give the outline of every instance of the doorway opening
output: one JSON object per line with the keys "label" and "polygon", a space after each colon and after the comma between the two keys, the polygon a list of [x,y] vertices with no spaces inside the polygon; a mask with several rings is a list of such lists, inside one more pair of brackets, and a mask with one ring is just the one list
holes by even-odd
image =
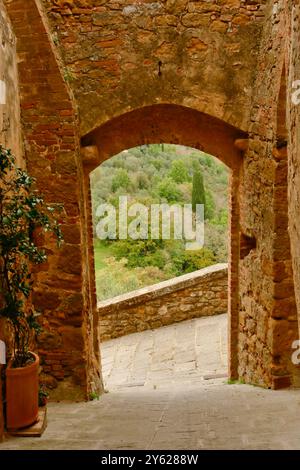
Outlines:
{"label": "doorway opening", "polygon": [[[100,325],[101,349],[104,385],[108,389],[132,386],[164,387],[169,381],[195,383],[201,380],[210,380],[227,377],[227,359],[228,235],[228,186],[230,171],[224,163],[204,152],[185,146],[162,143],[144,145],[123,151],[100,165],[90,174],[93,220],[95,274]],[[190,225],[193,229],[191,234],[186,229],[190,209]],[[201,241],[196,233],[199,229],[203,232]],[[124,217],[124,202],[126,213],[126,221]]]}
{"label": "doorway opening", "polygon": [[[238,273],[240,256],[239,209],[239,191],[241,164],[243,160],[243,152],[239,144],[240,139],[245,139],[246,134],[220,120],[190,108],[172,104],[161,104],[145,107],[134,110],[113,118],[93,130],[81,139],[83,164],[86,176],[103,162],[125,151],[143,146],[179,145],[213,155],[230,169],[229,186],[229,218],[228,281],[226,271],[226,279],[222,292],[227,307],[227,294],[228,296],[228,374],[231,379],[237,378],[238,360],[238,318],[239,300],[238,289],[239,277]],[[166,312],[166,303],[159,306],[158,296],[171,294],[173,301],[176,296],[173,283],[171,287],[164,284],[171,280],[162,281],[163,285],[158,295],[150,286],[143,288],[137,303],[136,291],[124,295],[129,297],[125,300],[114,302],[110,299],[101,301],[102,307],[98,303],[97,315],[100,333],[102,342],[123,335],[124,331],[120,335],[120,330],[126,329],[128,318],[134,318],[136,330],[128,329],[125,334],[146,330],[142,306],[150,299],[156,304],[155,309],[153,304],[147,309],[148,313],[156,312],[157,318],[151,323],[151,329],[158,328],[157,319],[173,317]],[[93,240],[94,236],[92,223],[90,223],[89,238],[89,260],[94,258]],[[180,292],[191,289],[194,281],[189,276],[193,277],[193,273],[187,273]],[[123,322],[121,311],[124,305],[130,308],[127,319]],[[223,264],[218,264],[218,271],[214,274],[218,279],[224,275]],[[190,311],[190,306],[185,305],[182,310]],[[111,329],[105,338],[106,328]],[[88,214],[92,213],[91,209],[87,206]],[[171,325],[166,319],[165,325]],[[210,266],[203,270],[211,270]],[[110,321],[114,315],[114,322]],[[201,290],[198,286],[198,295]]]}

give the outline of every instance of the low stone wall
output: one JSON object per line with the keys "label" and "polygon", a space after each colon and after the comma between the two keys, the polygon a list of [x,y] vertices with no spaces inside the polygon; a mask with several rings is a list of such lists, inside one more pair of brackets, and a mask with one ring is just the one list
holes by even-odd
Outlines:
{"label": "low stone wall", "polygon": [[228,273],[227,264],[217,264],[185,275],[144,288],[98,303],[101,341],[103,341],[129,334],[159,327],[194,318],[224,313],[227,311],[228,281]]}

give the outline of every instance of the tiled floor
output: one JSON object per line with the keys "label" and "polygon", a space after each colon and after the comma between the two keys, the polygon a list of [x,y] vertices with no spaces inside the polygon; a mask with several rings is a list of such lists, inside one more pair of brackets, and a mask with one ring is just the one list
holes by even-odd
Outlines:
{"label": "tiled floor", "polygon": [[300,390],[272,391],[239,384],[229,385],[223,376],[226,372],[226,315],[185,322],[160,329],[132,335],[105,343],[102,348],[105,383],[109,392],[95,401],[87,403],[55,403],[48,405],[49,424],[42,438],[10,438],[0,445],[0,449],[196,449],[300,449]]}

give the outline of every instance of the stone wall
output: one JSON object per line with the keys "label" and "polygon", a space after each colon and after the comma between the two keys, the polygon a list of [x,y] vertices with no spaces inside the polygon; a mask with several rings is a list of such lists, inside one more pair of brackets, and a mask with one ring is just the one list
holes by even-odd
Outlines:
{"label": "stone wall", "polygon": [[200,317],[219,314],[227,312],[228,302],[228,270],[226,264],[218,264],[203,269],[126,294],[98,303],[98,308],[100,323],[100,338],[104,341],[128,334],[161,327],[182,321]]}
{"label": "stone wall", "polygon": [[56,55],[48,29],[47,21],[35,0],[4,0],[17,40],[18,65],[20,81],[20,95],[23,137],[27,167],[30,174],[35,177],[38,190],[42,193],[49,204],[62,204],[64,208],[60,220],[65,242],[60,250],[50,238],[39,237],[38,243],[45,248],[48,255],[48,262],[34,268],[35,276],[35,286],[32,298],[35,309],[42,313],[41,318],[43,331],[39,338],[39,351],[42,368],[41,380],[54,390],[52,396],[68,398],[85,398],[91,393],[101,391],[98,326],[95,294],[91,286],[89,264],[90,259],[87,238],[89,218],[88,200],[85,178],[82,166],[78,130],[78,118],[72,94],[63,76],[60,60]]}
{"label": "stone wall", "polygon": [[[295,104],[292,100],[293,93],[297,90],[293,87],[293,83],[300,80],[300,3],[288,1],[286,4],[286,18],[291,20],[287,24],[287,31],[289,32],[287,66],[288,73],[287,82],[287,95],[288,117],[287,127],[289,134],[289,145],[288,149],[289,161],[289,173],[288,177],[289,185],[289,228],[293,258],[293,266],[296,299],[298,307],[298,323],[300,327],[300,245],[299,241],[300,235],[300,200],[299,196],[300,180],[300,104]],[[296,94],[299,100],[300,93]],[[299,91],[299,84],[297,88]]]}
{"label": "stone wall", "polygon": [[[229,316],[230,322],[231,377],[242,376],[246,381],[276,388],[297,382],[299,373],[291,364],[290,344],[297,335],[297,326],[287,214],[287,160],[282,139],[279,117],[286,114],[280,103],[284,102],[283,57],[286,51],[288,32],[283,1],[226,0],[222,1],[136,2],[106,0],[97,5],[91,0],[78,0],[73,2],[42,0],[50,21],[53,40],[64,63],[64,73],[74,93],[79,112],[84,157],[92,157],[95,165],[126,144],[139,145],[152,140],[189,144],[224,159],[227,149],[234,157],[228,161],[232,170],[230,204],[231,229],[229,282],[230,288]],[[196,126],[182,125],[179,107],[185,119],[189,109],[198,114]],[[248,131],[249,141],[237,142],[232,138],[241,131]],[[224,133],[217,123],[235,125],[233,134],[227,127]],[[244,154],[243,162],[236,149],[235,144]],[[165,127],[161,125],[164,113],[167,117]],[[176,107],[175,119],[168,119]],[[209,126],[209,140],[204,134]],[[218,143],[218,150],[208,143]]]}
{"label": "stone wall", "polygon": [[[7,148],[10,148],[17,159],[18,164],[22,165],[22,151],[21,136],[20,113],[20,107],[18,81],[17,59],[16,50],[16,40],[7,12],[1,0],[0,5],[0,78],[1,82],[0,113],[0,144]],[[6,91],[2,91],[4,86]]]}
{"label": "stone wall", "polygon": [[193,108],[221,119],[243,130],[248,130],[249,114],[258,50],[266,0],[230,0],[214,1],[200,0],[196,1],[184,0],[116,0],[78,0],[74,1],[56,0],[42,0],[51,22],[53,37],[65,63],[65,71],[78,103],[81,120],[81,135],[85,134],[111,119],[130,110],[159,103],[173,103]]}
{"label": "stone wall", "polygon": [[[7,148],[10,148],[16,157],[18,164],[23,165],[21,140],[20,125],[20,108],[18,88],[17,56],[16,53],[16,39],[5,8],[1,0],[0,3],[0,52],[0,96],[0,144]],[[2,386],[1,379],[2,367],[0,364],[0,441],[3,433],[2,396]],[[0,339],[5,340],[4,322],[0,322]]]}
{"label": "stone wall", "polygon": [[250,121],[248,148],[245,152],[240,190],[241,236],[251,241],[248,252],[241,256],[239,271],[240,284],[239,288],[240,304],[239,327],[239,374],[247,382],[277,388],[300,384],[300,370],[291,363],[292,343],[298,336],[297,314],[295,300],[288,223],[287,170],[288,166],[286,124],[285,120],[286,96],[286,48],[290,17],[285,15],[285,1],[270,2],[266,12],[264,33],[261,42],[256,84]]}

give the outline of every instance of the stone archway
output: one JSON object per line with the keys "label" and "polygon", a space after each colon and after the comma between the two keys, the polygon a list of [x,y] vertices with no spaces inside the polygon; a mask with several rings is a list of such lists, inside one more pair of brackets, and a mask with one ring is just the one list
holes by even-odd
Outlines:
{"label": "stone archway", "polygon": [[[123,27],[124,11],[84,12],[86,22],[81,23],[81,15],[68,11],[70,2],[62,2],[63,8],[48,2],[33,0],[4,0],[17,39],[17,43],[24,150],[27,166],[49,202],[64,203],[65,213],[62,221],[66,244],[60,253],[48,240],[43,241],[49,254],[49,263],[36,272],[37,287],[33,299],[35,305],[43,314],[44,333],[40,345],[44,381],[57,388],[56,397],[81,398],[101,389],[98,324],[92,256],[91,217],[88,173],[105,159],[126,148],[150,142],[180,143],[207,151],[224,161],[232,170],[231,187],[230,347],[231,353],[230,377],[235,378],[239,374],[247,382],[275,388],[287,385],[287,375],[273,374],[270,368],[273,358],[266,337],[277,344],[284,331],[284,321],[280,320],[278,337],[272,315],[274,303],[274,253],[272,241],[277,229],[274,213],[277,208],[273,151],[276,143],[276,113],[281,69],[278,61],[274,59],[274,51],[280,52],[284,45],[285,26],[282,20],[282,9],[272,9],[273,2],[268,2],[268,15],[274,15],[274,21],[268,23],[262,38],[263,20],[259,5],[247,19],[245,27],[235,26],[235,44],[225,30],[218,35],[218,48],[212,40],[207,50],[198,34],[198,24],[193,26],[194,37],[187,36],[182,49],[172,51],[173,40],[161,51],[165,58],[162,76],[157,74],[157,60],[149,61],[146,46],[140,45],[136,52],[130,48],[136,45],[135,37],[144,38],[139,26],[143,11],[128,15],[126,22],[132,40],[123,48],[121,59],[94,61],[94,50],[119,49],[120,43],[108,44],[98,39],[103,27],[110,28],[112,18],[117,18],[122,41],[127,30]],[[299,280],[297,225],[291,229],[296,286]],[[173,27],[159,23],[165,19],[158,11],[151,20],[163,41]],[[57,16],[62,18],[60,49],[54,47],[55,29],[49,30],[46,11],[51,15],[51,23],[54,28]],[[92,40],[89,60],[81,62],[82,39],[89,41],[91,29],[97,39],[96,46]],[[225,26],[215,22],[213,14],[201,34],[216,39],[216,28]],[[295,144],[290,158],[292,171],[297,168],[297,136],[295,131],[290,140]],[[290,185],[291,219],[299,207],[297,193]],[[77,44],[75,61],[66,53],[72,40]],[[186,13],[185,21],[199,20],[202,12]],[[180,60],[183,55],[186,61],[185,68],[190,74],[186,78]],[[249,141],[245,141],[245,134],[228,123],[248,131]],[[295,107],[290,120],[299,122]],[[134,63],[127,63],[128,52],[133,53]],[[68,66],[73,74],[74,82],[68,80]],[[198,61],[201,57],[205,65],[203,74]],[[41,6],[45,3],[51,4],[45,11]],[[210,75],[215,78],[207,88]],[[225,60],[231,67],[222,67]],[[141,83],[145,84],[136,92]]]}
{"label": "stone archway", "polygon": [[[107,159],[126,149],[149,143],[165,143],[186,145],[206,152],[218,158],[231,169],[229,209],[230,213],[229,296],[229,375],[232,379],[237,378],[238,286],[238,271],[240,238],[239,233],[239,204],[237,196],[239,192],[239,176],[242,160],[242,148],[246,134],[220,120],[190,108],[171,104],[160,104],[141,108],[114,118],[85,136],[81,140],[82,147],[83,167],[85,175],[86,193],[89,194],[88,181],[89,173]],[[93,235],[90,212],[89,249],[90,270],[93,271]]]}

